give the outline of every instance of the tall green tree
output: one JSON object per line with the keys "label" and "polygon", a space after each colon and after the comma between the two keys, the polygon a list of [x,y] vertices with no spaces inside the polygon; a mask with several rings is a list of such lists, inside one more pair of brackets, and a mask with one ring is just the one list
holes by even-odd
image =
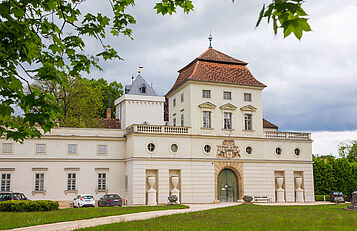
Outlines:
{"label": "tall green tree", "polygon": [[[134,0],[118,0],[98,1],[98,13],[83,12],[79,6],[86,3],[82,0],[2,0],[0,5],[0,135],[20,142],[27,138],[41,137],[42,133],[35,125],[39,125],[44,133],[49,132],[55,125],[59,110],[53,95],[45,93],[30,85],[33,80],[50,81],[64,87],[68,85],[66,76],[79,77],[82,72],[90,72],[93,67],[102,70],[98,64],[100,60],[120,59],[116,50],[104,41],[109,32],[113,36],[127,36],[131,37],[132,31],[129,26],[136,23],[135,18],[127,13],[128,8],[134,6]],[[280,27],[284,32],[284,36],[294,33],[296,37],[300,39],[303,31],[308,31],[307,17],[301,8],[302,0],[274,0],[267,8],[264,6],[258,21],[257,26],[263,17],[267,17],[268,23],[272,17],[275,34]],[[192,0],[160,0],[154,7],[157,13],[162,15],[175,13],[177,8],[182,8],[186,14],[193,10]],[[101,45],[101,51],[93,54],[87,53],[86,45],[84,41],[85,36],[93,38]],[[104,15],[101,11],[102,4],[109,4],[112,10],[111,15]]]}
{"label": "tall green tree", "polygon": [[354,161],[357,162],[357,140],[353,140],[350,144],[343,143],[343,142],[339,144],[339,148],[338,150],[339,154],[342,158],[346,158],[350,161]]}
{"label": "tall green tree", "polygon": [[101,97],[102,97],[101,93],[97,88],[93,88],[91,84],[85,79],[72,77],[68,77],[67,80],[68,83],[66,87],[54,83],[50,81],[37,81],[31,86],[35,87],[45,94],[52,94],[56,103],[56,104],[59,109],[59,113],[57,114],[57,118],[61,126],[66,127],[96,127],[96,121],[92,118],[99,118],[101,115],[102,104]]}
{"label": "tall green tree", "polygon": [[108,98],[109,100],[109,105],[112,110],[111,111],[111,115],[114,119],[115,115],[115,108],[114,101],[120,97],[123,93],[123,88],[122,84],[115,81],[108,83],[108,81],[102,78],[98,78],[100,79],[93,79],[89,80],[89,84],[95,89],[100,92],[100,98],[102,106],[101,107],[101,111],[100,116],[103,118],[107,117],[106,116],[106,110],[108,107]]}
{"label": "tall green tree", "polygon": [[61,127],[97,127],[98,123],[97,118],[106,118],[106,110],[108,106],[108,95],[114,96],[110,98],[111,108],[114,108],[114,100],[120,97],[123,92],[121,84],[116,82],[116,81],[109,83],[105,80],[101,78],[97,80],[93,79],[89,80],[84,78],[76,77],[78,78],[71,77],[67,77],[68,86],[64,87],[49,81],[37,81],[31,85],[37,88],[42,92],[48,94],[52,94],[59,109],[58,117],[57,117]]}

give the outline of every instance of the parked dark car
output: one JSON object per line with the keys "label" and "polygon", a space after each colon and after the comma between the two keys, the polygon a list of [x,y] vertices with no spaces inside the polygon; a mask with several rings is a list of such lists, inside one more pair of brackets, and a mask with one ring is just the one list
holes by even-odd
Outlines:
{"label": "parked dark car", "polygon": [[333,202],[343,202],[344,204],[345,200],[345,195],[341,192],[339,192],[335,191],[337,192],[332,192],[330,195],[330,201]]}
{"label": "parked dark car", "polygon": [[119,195],[115,194],[105,194],[104,196],[99,199],[98,204],[99,207],[110,206],[122,206],[123,201],[121,197]]}
{"label": "parked dark car", "polygon": [[0,193],[0,201],[17,200],[28,200],[24,194],[22,193],[8,192],[4,192],[6,193]]}

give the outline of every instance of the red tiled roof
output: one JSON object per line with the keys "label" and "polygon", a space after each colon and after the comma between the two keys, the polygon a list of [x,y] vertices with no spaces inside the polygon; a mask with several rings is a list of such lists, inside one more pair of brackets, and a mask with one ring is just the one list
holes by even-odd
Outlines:
{"label": "red tiled roof", "polygon": [[235,64],[245,65],[249,64],[245,62],[234,58],[227,55],[214,49],[211,48],[202,54],[197,58],[198,60],[215,62],[228,63]]}
{"label": "red tiled roof", "polygon": [[92,127],[99,128],[107,128],[120,129],[120,123],[119,119],[109,118],[94,118],[95,122],[94,126]]}
{"label": "red tiled roof", "polygon": [[264,119],[263,120],[263,128],[267,128],[278,129],[278,126],[275,125]]}
{"label": "red tiled roof", "polygon": [[166,95],[170,93],[183,83],[188,80],[192,80],[212,82],[228,83],[235,84],[243,85],[260,86],[265,87],[265,85],[257,80],[250,72],[247,67],[246,68],[247,63],[236,59],[222,53],[211,48],[210,48],[201,55],[179,71],[179,75],[174,85],[171,89]]}

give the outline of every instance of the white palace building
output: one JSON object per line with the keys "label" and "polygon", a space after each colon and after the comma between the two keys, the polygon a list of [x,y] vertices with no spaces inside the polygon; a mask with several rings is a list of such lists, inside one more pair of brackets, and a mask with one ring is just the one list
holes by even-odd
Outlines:
{"label": "white palace building", "polygon": [[247,68],[247,63],[233,58],[210,47],[207,51],[181,69],[175,83],[165,96],[158,96],[152,88],[139,74],[132,84],[125,87],[125,94],[115,101],[116,119],[107,119],[107,128],[77,128],[59,127],[46,134],[40,139],[28,139],[22,144],[0,138],[0,161],[1,191],[22,192],[32,200],[47,199],[65,201],[71,201],[78,193],[90,193],[98,200],[104,193],[118,193],[130,205],[167,203],[169,195],[178,195],[180,203],[214,203],[240,200],[246,195],[274,202],[314,202],[313,166],[312,157],[312,141],[309,133],[284,132],[278,131],[278,127],[263,119],[262,92],[266,86],[255,78]]}

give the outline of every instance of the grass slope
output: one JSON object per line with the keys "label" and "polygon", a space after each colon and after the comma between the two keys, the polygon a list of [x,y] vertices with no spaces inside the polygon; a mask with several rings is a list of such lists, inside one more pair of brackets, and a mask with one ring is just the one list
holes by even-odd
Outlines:
{"label": "grass slope", "polygon": [[0,212],[0,230],[21,227],[31,226],[35,225],[52,223],[75,220],[88,219],[97,217],[101,217],[126,214],[159,210],[178,209],[188,208],[188,206],[180,205],[173,205],[169,206],[163,205],[161,206],[147,206],[125,207],[107,207],[85,208],[75,208],[61,209],[56,211],[40,212]]}
{"label": "grass slope", "polygon": [[357,230],[357,212],[344,211],[343,208],[347,205],[331,205],[309,206],[270,206],[248,205],[240,205],[232,207],[222,208],[199,212],[167,216],[141,221],[135,221],[123,223],[117,223],[84,229],[85,230],[103,230],[107,231],[114,230],[150,230],[154,231],[161,230],[175,230],[186,231],[221,230],[291,230],[349,230]]}

